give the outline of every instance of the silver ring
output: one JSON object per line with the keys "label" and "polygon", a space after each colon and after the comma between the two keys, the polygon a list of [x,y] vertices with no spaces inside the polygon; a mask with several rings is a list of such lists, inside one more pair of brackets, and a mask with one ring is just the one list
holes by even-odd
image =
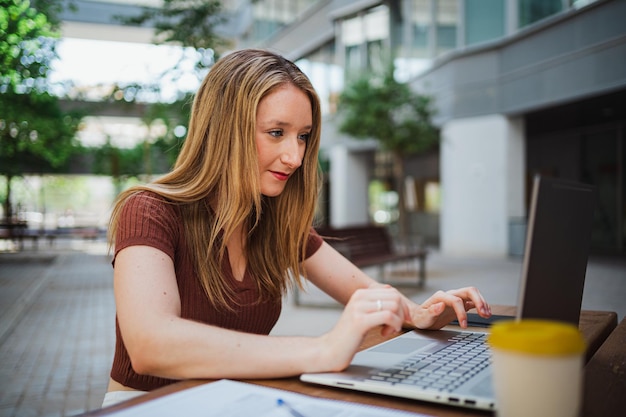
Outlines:
{"label": "silver ring", "polygon": [[376,302],[377,307],[377,311],[382,311],[382,302],[379,298]]}

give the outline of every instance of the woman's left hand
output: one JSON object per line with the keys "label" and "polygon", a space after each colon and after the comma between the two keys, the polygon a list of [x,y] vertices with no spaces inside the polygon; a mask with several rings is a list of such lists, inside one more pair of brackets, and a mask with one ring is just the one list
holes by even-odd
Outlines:
{"label": "woman's left hand", "polygon": [[446,291],[438,291],[421,304],[417,304],[406,298],[405,299],[409,313],[409,317],[406,317],[408,325],[421,329],[438,330],[451,322],[452,320],[457,319],[462,328],[467,328],[467,311],[471,309],[475,308],[480,316],[486,318],[491,317],[491,309],[488,303],[484,299],[479,290],[473,287],[467,287],[463,288]]}

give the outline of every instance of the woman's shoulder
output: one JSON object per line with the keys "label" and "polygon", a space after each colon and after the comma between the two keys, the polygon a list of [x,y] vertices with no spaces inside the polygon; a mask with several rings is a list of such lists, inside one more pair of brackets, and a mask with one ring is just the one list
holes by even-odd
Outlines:
{"label": "woman's shoulder", "polygon": [[123,206],[116,220],[117,228],[115,232],[115,243],[116,253],[127,247],[137,245],[145,245],[152,246],[166,253],[172,258],[181,235],[182,217],[176,205],[171,203],[168,199],[156,192],[138,190],[129,193],[124,197]]}
{"label": "woman's shoulder", "polygon": [[126,199],[126,203],[140,204],[163,205],[167,204],[169,206],[172,202],[168,198],[154,191],[141,189],[131,193],[127,195]]}
{"label": "woman's shoulder", "polygon": [[138,210],[150,213],[168,212],[172,214],[176,212],[176,204],[166,197],[156,192],[148,190],[139,190],[132,193],[127,196],[124,203],[124,210],[138,211]]}

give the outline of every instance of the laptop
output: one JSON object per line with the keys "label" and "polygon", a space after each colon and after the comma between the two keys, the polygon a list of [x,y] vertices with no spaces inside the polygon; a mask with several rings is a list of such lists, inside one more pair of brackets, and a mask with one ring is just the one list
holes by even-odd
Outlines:
{"label": "laptop", "polygon": [[[496,410],[491,374],[490,351],[486,342],[487,332],[454,330],[424,331],[414,330],[357,353],[346,371],[331,373],[307,373],[300,376],[301,381],[347,389],[485,410]],[[593,187],[573,181],[538,176],[534,178],[517,313],[517,318],[539,318],[557,320],[578,324],[590,243],[595,200]],[[500,319],[513,317],[499,316]]]}
{"label": "laptop", "polygon": [[[516,318],[536,318],[563,321],[578,326],[582,301],[588,254],[590,249],[592,224],[595,201],[593,187],[585,184],[546,177],[537,176],[534,180],[522,272],[518,295],[517,312]],[[514,317],[503,315],[493,315],[487,319],[471,312],[468,316],[468,325],[476,327],[489,327],[493,322]]]}

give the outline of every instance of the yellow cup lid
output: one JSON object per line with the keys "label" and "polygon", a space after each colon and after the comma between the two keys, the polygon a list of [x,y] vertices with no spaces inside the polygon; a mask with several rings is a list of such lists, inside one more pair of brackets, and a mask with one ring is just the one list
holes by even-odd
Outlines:
{"label": "yellow cup lid", "polygon": [[586,348],[586,344],[580,332],[576,326],[566,323],[546,320],[524,319],[517,321],[510,320],[497,322],[491,326],[491,331],[488,337],[488,343],[492,348],[539,355],[570,355],[583,353]]}

